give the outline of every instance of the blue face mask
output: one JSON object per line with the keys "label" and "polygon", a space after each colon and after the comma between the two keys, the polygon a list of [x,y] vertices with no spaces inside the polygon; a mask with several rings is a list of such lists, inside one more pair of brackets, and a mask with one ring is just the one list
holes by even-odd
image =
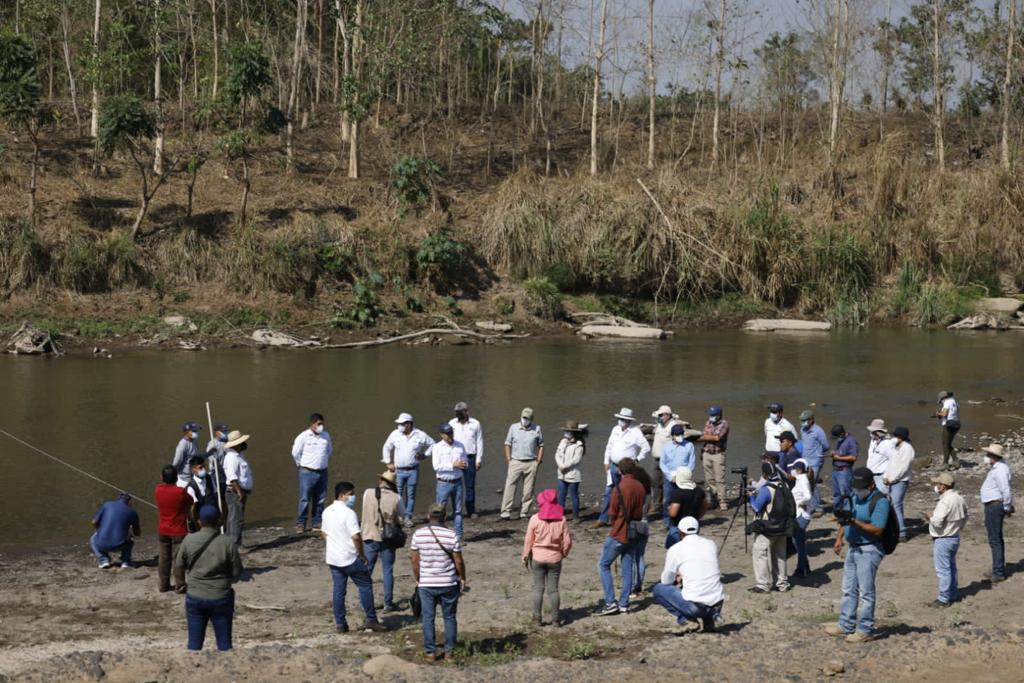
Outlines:
{"label": "blue face mask", "polygon": [[345,500],[345,503],[349,509],[354,509],[356,500],[354,493]]}
{"label": "blue face mask", "polygon": [[228,440],[227,434],[221,433],[221,434],[218,438],[219,442],[226,443]]}

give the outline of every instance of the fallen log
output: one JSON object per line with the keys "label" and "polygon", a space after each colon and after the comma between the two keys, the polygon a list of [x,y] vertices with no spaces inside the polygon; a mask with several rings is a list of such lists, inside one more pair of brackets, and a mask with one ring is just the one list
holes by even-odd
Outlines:
{"label": "fallen log", "polygon": [[623,338],[634,339],[663,339],[666,335],[665,331],[659,328],[638,326],[634,327],[625,326],[609,325],[588,324],[582,326],[577,333],[583,336],[593,336]]}
{"label": "fallen log", "polygon": [[530,334],[498,334],[488,335],[460,328],[455,329],[447,328],[431,328],[415,332],[388,338],[336,344],[328,344],[316,347],[324,349],[359,348],[378,346],[390,344],[422,337],[429,335],[450,335],[464,337],[471,337],[485,340],[504,339],[516,339],[528,337]]}
{"label": "fallen log", "polygon": [[996,315],[981,314],[973,316],[970,316],[950,325],[945,329],[954,330],[977,330],[988,329],[1003,330],[1010,329],[1007,321],[1001,317]]}
{"label": "fallen log", "polygon": [[492,332],[503,333],[507,333],[512,331],[513,327],[511,324],[505,323],[499,323],[492,321],[478,321],[474,323],[475,327]]}
{"label": "fallen log", "polygon": [[50,333],[30,326],[26,323],[22,323],[18,330],[11,335],[8,342],[8,352],[17,355],[37,355],[52,354],[56,356],[63,356],[63,350]]}
{"label": "fallen log", "polygon": [[800,331],[827,332],[831,330],[831,323],[827,322],[814,321],[791,319],[751,319],[744,324],[743,329],[749,331],[762,331],[766,332],[781,331]]}

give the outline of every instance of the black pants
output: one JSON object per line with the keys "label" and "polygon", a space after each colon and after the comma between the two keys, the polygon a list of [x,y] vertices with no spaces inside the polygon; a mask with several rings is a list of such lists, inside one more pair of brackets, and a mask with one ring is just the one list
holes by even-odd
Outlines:
{"label": "black pants", "polygon": [[956,451],[953,446],[953,440],[961,428],[958,426],[954,428],[947,426],[942,426],[942,433],[943,464],[947,466],[951,465],[959,467],[959,459]]}

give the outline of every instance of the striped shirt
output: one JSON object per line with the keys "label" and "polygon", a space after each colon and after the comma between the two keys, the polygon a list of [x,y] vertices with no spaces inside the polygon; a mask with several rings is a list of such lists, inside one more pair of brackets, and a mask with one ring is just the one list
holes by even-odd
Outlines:
{"label": "striped shirt", "polygon": [[461,553],[461,544],[453,530],[440,525],[431,525],[419,529],[413,534],[410,549],[419,553],[419,587],[446,587],[458,584],[458,576],[452,559],[441,546],[453,553]]}

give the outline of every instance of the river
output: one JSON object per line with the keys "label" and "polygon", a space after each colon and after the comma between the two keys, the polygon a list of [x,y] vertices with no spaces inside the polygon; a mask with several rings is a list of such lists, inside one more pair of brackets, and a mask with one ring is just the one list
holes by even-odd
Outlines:
{"label": "river", "polygon": [[[71,357],[52,359],[0,356],[0,427],[91,473],[150,500],[162,466],[170,460],[185,420],[203,423],[202,444],[209,438],[204,403],[210,400],[215,418],[252,435],[248,454],[256,486],[247,513],[248,523],[293,525],[297,495],[296,474],[289,447],[313,410],[324,413],[335,444],[329,480],[351,479],[359,488],[374,485],[381,468],[381,446],[399,412],[408,410],[432,436],[458,400],[466,400],[485,428],[485,450],[477,488],[484,511],[496,509],[505,472],[500,443],[523,406],[532,406],[548,440],[548,453],[537,479],[539,488],[555,485],[553,455],[564,419],[591,424],[582,492],[597,495],[603,486],[601,463],[604,444],[619,407],[628,406],[645,419],[663,402],[699,427],[709,404],[721,403],[732,426],[728,465],[755,464],[763,448],[762,428],[769,401],[782,401],[791,422],[812,401],[824,429],[840,421],[864,444],[866,423],[876,416],[909,428],[920,455],[938,448],[938,424],[929,418],[938,389],[952,389],[960,400],[964,433],[997,432],[1019,425],[998,415],[1023,410],[989,401],[993,396],[1019,403],[1024,375],[1023,334],[880,330],[801,336],[721,330],[683,333],[665,342],[580,341],[575,339],[528,340],[502,345],[388,347],[318,352],[231,350],[200,352],[122,352],[113,358]],[[86,552],[90,518],[100,503],[115,492],[0,435],[5,490],[0,502],[0,551],[79,543]],[[435,481],[427,464],[418,489],[418,510],[431,500]],[[155,533],[155,512],[139,503],[144,535]]]}

